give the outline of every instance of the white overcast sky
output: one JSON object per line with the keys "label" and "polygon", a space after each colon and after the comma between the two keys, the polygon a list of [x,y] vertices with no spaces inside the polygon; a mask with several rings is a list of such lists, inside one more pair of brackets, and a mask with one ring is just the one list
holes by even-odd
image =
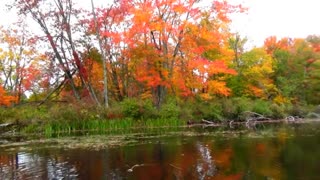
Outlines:
{"label": "white overcast sky", "polygon": [[[240,3],[249,8],[247,15],[243,15],[234,17],[234,21],[232,27],[232,31],[241,33],[240,35],[248,37],[250,46],[259,46],[263,45],[264,39],[274,35],[280,38],[285,37],[300,38],[304,38],[309,35],[320,35],[320,0],[228,0],[233,3]],[[12,0],[1,0],[0,7],[0,25],[5,25],[14,22],[14,14],[5,11],[4,4]],[[108,0],[93,0],[97,4],[103,3],[103,1],[108,2]],[[83,3],[87,2],[90,6],[90,0],[74,0]]]}
{"label": "white overcast sky", "polygon": [[300,38],[304,38],[309,35],[320,35],[320,0],[234,0],[232,1],[242,2],[245,6],[249,7],[248,15],[245,16],[238,19],[234,22],[234,28],[242,34],[240,35],[247,36],[252,44],[259,46],[263,44],[265,38],[271,36],[275,35],[279,38],[285,37]]}

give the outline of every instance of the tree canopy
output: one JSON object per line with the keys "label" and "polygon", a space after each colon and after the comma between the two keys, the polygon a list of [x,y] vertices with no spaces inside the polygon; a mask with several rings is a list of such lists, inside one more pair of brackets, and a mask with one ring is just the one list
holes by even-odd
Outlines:
{"label": "tree canopy", "polygon": [[247,97],[268,100],[278,103],[295,102],[303,102],[319,104],[320,100],[314,97],[320,96],[320,37],[315,35],[300,39],[283,38],[279,40],[275,37],[266,38],[264,46],[245,50],[244,46],[247,40],[239,34],[230,32],[231,15],[247,11],[240,5],[234,5],[222,0],[211,0],[204,3],[200,0],[151,0],[115,1],[103,7],[95,8],[91,11],[79,8],[76,1],[68,0],[44,0],[40,1],[18,0],[11,5],[21,17],[29,17],[35,22],[38,32],[28,31],[28,24],[24,23],[6,28],[1,27],[0,42],[0,105],[8,105],[28,100],[27,95],[39,100],[58,99],[63,99],[88,102],[99,105],[104,103],[106,90],[111,101],[120,101],[132,97],[151,100],[156,107],[160,108],[163,102],[170,96],[181,100],[186,99],[199,98],[204,101],[222,97]]}

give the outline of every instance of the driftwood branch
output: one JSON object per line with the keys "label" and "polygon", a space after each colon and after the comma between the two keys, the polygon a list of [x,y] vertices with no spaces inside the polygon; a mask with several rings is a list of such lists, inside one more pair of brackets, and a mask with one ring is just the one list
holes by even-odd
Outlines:
{"label": "driftwood branch", "polygon": [[126,171],[128,172],[133,172],[134,168],[136,167],[143,166],[143,164],[136,164],[134,165],[130,168]]}
{"label": "driftwood branch", "polygon": [[215,127],[228,126],[233,129],[234,125],[244,125],[249,128],[250,128],[258,124],[262,124],[283,123],[292,123],[297,124],[313,122],[320,122],[320,116],[319,114],[319,118],[315,118],[314,120],[307,119],[309,120],[305,120],[301,117],[297,116],[289,116],[285,118],[281,119],[272,119],[261,114],[255,112],[247,111],[246,111],[242,113],[243,119],[245,121],[239,120],[233,120],[221,122],[215,122],[203,119],[197,121],[189,120],[187,121],[187,125],[190,127],[196,126]]}
{"label": "driftwood branch", "polygon": [[250,124],[249,123],[253,121],[255,125],[256,121],[266,120],[270,120],[272,119],[268,118],[261,114],[254,112],[248,111],[244,111],[243,114],[246,115],[246,123],[245,123],[248,128]]}
{"label": "driftwood branch", "polygon": [[298,116],[289,116],[284,119],[286,122],[295,122],[301,120],[303,120]]}
{"label": "driftwood branch", "polygon": [[14,125],[14,123],[2,123],[4,124],[0,124],[0,128],[4,127],[8,127]]}
{"label": "driftwood branch", "polygon": [[134,168],[138,167],[147,166],[154,165],[152,164],[136,164],[132,166],[132,167],[127,170],[127,172],[133,172]]}
{"label": "driftwood branch", "polygon": [[202,118],[201,123],[202,125],[206,127],[215,127],[222,126],[218,123],[217,123],[203,119]]}
{"label": "driftwood branch", "polygon": [[243,114],[247,114],[249,116],[246,118],[248,121],[248,118],[252,120],[264,120],[271,119],[264,116],[261,114],[254,112],[248,111],[244,111]]}
{"label": "driftwood branch", "polygon": [[200,121],[205,124],[210,124],[210,125],[214,124],[214,122],[203,119]]}

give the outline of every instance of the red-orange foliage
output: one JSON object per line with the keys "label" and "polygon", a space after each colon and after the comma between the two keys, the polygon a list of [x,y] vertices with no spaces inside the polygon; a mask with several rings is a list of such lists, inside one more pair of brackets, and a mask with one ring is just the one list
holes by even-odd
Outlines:
{"label": "red-orange foliage", "polygon": [[4,90],[2,86],[0,86],[0,106],[9,106],[17,101],[17,98],[15,96],[7,95],[6,91]]}
{"label": "red-orange foliage", "polygon": [[[204,5],[197,0],[189,0],[185,1],[177,0],[150,0],[114,1],[112,5],[105,8],[95,9],[97,17],[90,20],[85,17],[79,24],[87,29],[86,35],[91,36],[94,32],[99,35],[102,43],[103,61],[106,65],[107,76],[102,74],[103,69],[98,62],[89,57],[79,57],[87,52],[78,53],[83,45],[77,44],[87,39],[79,41],[73,37],[73,23],[68,23],[66,17],[80,15],[78,11],[70,8],[73,3],[69,0],[58,0],[51,5],[59,5],[49,13],[45,7],[50,5],[40,1],[18,0],[16,4],[18,8],[22,13],[31,15],[41,27],[46,36],[56,61],[52,63],[65,76],[65,82],[69,83],[76,97],[80,88],[84,88],[94,96],[95,92],[102,92],[102,77],[107,77],[108,81],[108,93],[116,100],[121,100],[126,96],[151,96],[159,106],[167,94],[184,97],[203,93],[208,96],[228,96],[231,90],[226,85],[226,79],[230,74],[235,76],[236,72],[228,67],[228,63],[232,58],[227,44],[230,33],[228,26],[231,21],[229,14],[246,10],[240,6],[232,5],[226,1],[218,0],[212,0]],[[56,43],[55,37],[59,37],[57,41],[61,43]],[[51,16],[51,12],[56,16]],[[96,24],[98,29],[96,33]]]}
{"label": "red-orange foliage", "polygon": [[264,42],[264,46],[266,50],[266,51],[268,54],[272,54],[275,50],[279,49],[284,50],[289,50],[289,49],[292,44],[291,39],[289,38],[283,38],[279,40],[276,40],[278,39],[274,36],[272,36],[267,38],[266,38]]}
{"label": "red-orange foliage", "polygon": [[224,48],[224,44],[227,40],[229,33],[226,27],[230,21],[229,16],[230,13],[244,10],[239,6],[233,6],[224,1],[211,1],[211,8],[203,9],[197,4],[197,1],[180,1],[176,0],[168,2],[163,0],[159,1],[145,0],[147,1],[132,1],[126,4],[129,9],[128,14],[131,14],[128,18],[132,20],[132,25],[124,34],[124,41],[128,46],[131,62],[129,67],[134,71],[135,79],[157,95],[162,94],[161,89],[165,88],[168,92],[178,96],[189,96],[197,92],[202,92],[202,88],[208,93],[214,95],[229,95],[230,93],[222,76],[228,74],[237,74],[234,70],[228,68],[226,64],[226,57],[219,59],[227,53]]}

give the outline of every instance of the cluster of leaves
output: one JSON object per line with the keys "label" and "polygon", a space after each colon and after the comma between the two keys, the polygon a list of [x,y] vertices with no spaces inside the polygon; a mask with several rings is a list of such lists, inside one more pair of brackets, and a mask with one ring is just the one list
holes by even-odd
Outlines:
{"label": "cluster of leaves", "polygon": [[2,86],[0,86],[0,106],[9,106],[17,101],[17,97],[11,95],[7,95],[6,91],[4,90]]}
{"label": "cluster of leaves", "polygon": [[280,105],[287,104],[320,104],[320,99],[316,98],[319,93],[320,88],[319,84],[320,56],[319,50],[317,48],[320,43],[319,36],[310,36],[305,39],[295,39],[285,38],[278,40],[274,37],[267,38],[263,47],[259,48],[254,48],[246,52],[241,51],[243,48],[243,42],[246,40],[242,40],[238,37],[231,39],[230,43],[231,47],[235,52],[235,57],[232,66],[238,71],[238,76],[229,78],[228,83],[229,87],[233,90],[234,96],[242,96],[272,101]]}

